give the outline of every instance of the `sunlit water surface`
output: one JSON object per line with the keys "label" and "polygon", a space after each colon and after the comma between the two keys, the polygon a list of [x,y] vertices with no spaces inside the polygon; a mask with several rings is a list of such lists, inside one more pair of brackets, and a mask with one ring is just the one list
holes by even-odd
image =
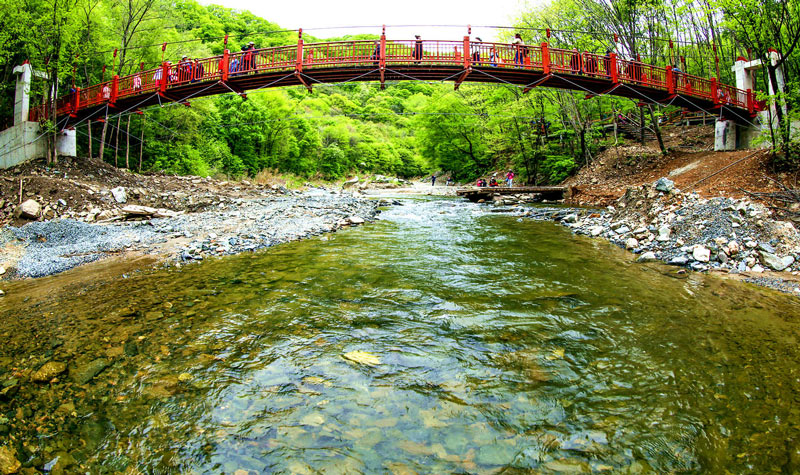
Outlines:
{"label": "sunlit water surface", "polygon": [[[0,381],[26,368],[36,370],[47,358],[69,362],[72,369],[101,357],[112,364],[86,385],[75,384],[65,375],[52,385],[28,383],[14,400],[0,402],[14,438],[27,444],[26,462],[73,471],[144,473],[454,473],[587,472],[755,472],[800,470],[800,400],[798,300],[765,290],[695,274],[681,275],[667,266],[634,264],[632,256],[603,241],[573,236],[560,226],[488,213],[478,205],[449,200],[405,200],[405,205],[386,210],[378,223],[257,253],[213,260],[179,269],[137,273],[46,298],[19,300],[20,294],[42,292],[41,283],[19,283],[9,289],[17,298],[15,308],[0,307],[0,333],[6,343],[0,350]],[[372,365],[345,359],[354,350],[370,353]]]}

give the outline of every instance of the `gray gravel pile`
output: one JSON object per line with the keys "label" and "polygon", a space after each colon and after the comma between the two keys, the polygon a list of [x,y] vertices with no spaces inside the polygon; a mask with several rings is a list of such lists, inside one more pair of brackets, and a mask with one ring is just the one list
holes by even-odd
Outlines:
{"label": "gray gravel pile", "polygon": [[40,277],[65,271],[81,264],[99,259],[111,252],[134,250],[149,254],[167,254],[167,260],[180,262],[201,260],[207,257],[251,251],[336,230],[343,227],[361,224],[376,217],[378,202],[356,197],[350,194],[315,190],[305,194],[272,196],[253,200],[235,199],[223,199],[213,210],[146,221],[126,222],[101,225],[81,222],[69,219],[41,222],[33,222],[19,228],[9,227],[6,233],[24,247],[24,253],[15,266],[17,277]]}
{"label": "gray gravel pile", "polygon": [[26,252],[16,265],[17,275],[24,277],[40,277],[61,272],[85,263],[94,261],[104,256],[109,252],[123,250],[143,241],[151,240],[155,235],[152,231],[136,224],[127,224],[112,226],[94,225],[70,219],[41,222],[33,222],[19,228],[9,227],[8,231],[18,240],[23,242],[26,247]]}

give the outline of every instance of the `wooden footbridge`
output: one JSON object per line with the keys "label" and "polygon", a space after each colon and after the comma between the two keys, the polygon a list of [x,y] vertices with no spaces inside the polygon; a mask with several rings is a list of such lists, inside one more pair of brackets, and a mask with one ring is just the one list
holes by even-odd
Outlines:
{"label": "wooden footbridge", "polygon": [[500,187],[478,187],[473,186],[460,188],[456,192],[457,196],[463,196],[473,202],[477,202],[481,200],[491,200],[493,196],[510,195],[539,195],[540,199],[555,200],[559,200],[567,198],[568,188],[563,186],[538,186]]}

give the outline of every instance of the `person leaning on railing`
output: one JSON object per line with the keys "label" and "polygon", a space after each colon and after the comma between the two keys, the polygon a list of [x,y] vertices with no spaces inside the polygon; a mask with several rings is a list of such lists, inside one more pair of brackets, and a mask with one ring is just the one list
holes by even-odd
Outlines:
{"label": "person leaning on railing", "polygon": [[415,60],[415,64],[420,64],[423,54],[423,43],[420,35],[415,35],[415,43],[414,48],[412,54],[413,59]]}
{"label": "person leaning on railing", "polygon": [[480,49],[480,43],[482,43],[482,39],[480,37],[476,37],[476,41],[471,43],[471,59],[474,64],[479,64],[481,60]]}

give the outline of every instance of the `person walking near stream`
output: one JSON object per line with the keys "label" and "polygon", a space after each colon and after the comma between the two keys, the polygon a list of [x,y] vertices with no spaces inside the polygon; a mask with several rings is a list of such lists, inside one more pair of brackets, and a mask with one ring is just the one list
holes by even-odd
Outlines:
{"label": "person walking near stream", "polygon": [[435,182],[437,177],[435,176],[437,175],[433,174],[431,176],[431,185],[432,187],[435,186]]}
{"label": "person walking near stream", "polygon": [[506,184],[509,188],[513,186],[513,180],[515,176],[513,170],[509,170],[507,174],[506,175]]}

